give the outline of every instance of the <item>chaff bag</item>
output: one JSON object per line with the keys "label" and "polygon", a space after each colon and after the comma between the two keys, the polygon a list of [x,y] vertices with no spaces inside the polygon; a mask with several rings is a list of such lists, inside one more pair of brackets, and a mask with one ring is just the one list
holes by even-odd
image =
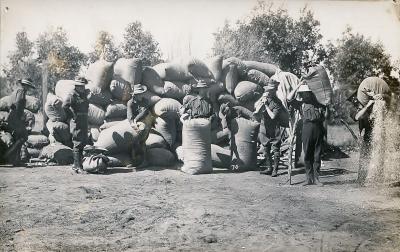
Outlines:
{"label": "chaff bag", "polygon": [[320,104],[325,105],[330,104],[332,99],[332,89],[330,81],[327,73],[324,67],[320,66],[316,66],[318,67],[314,67],[310,68],[308,74],[305,76],[303,76],[303,79],[307,84],[310,89],[314,94]]}
{"label": "chaff bag", "polygon": [[109,160],[108,157],[102,154],[98,154],[96,155],[92,155],[88,157],[84,157],[83,159],[82,166],[84,171],[91,173],[95,173],[104,172],[107,168],[108,165],[107,164]]}

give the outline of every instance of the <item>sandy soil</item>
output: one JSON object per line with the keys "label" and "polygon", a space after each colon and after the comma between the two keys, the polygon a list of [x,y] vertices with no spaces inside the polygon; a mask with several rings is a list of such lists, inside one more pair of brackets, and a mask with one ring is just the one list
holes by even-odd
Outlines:
{"label": "sandy soil", "polygon": [[[354,184],[357,154],[352,152],[349,158],[335,159],[324,162],[323,175],[324,187],[303,187],[299,185],[288,186],[286,173],[274,178],[260,175],[257,171],[235,174],[219,170],[209,175],[190,176],[173,169],[136,171],[117,169],[107,175],[73,175],[68,167],[10,168],[0,167],[0,211],[1,229],[0,250],[5,251],[164,251],[168,250],[193,251],[397,251],[400,247],[400,190],[396,188],[385,189],[360,187]],[[296,174],[293,183],[304,181],[304,174]]]}

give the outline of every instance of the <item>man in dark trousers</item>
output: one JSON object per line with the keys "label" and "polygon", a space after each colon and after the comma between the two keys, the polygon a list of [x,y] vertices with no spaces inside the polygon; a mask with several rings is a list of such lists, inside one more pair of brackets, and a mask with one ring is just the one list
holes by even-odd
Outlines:
{"label": "man in dark trousers", "polygon": [[[306,174],[306,182],[302,185],[317,185],[321,186],[323,185],[319,180],[319,173],[321,165],[321,158],[324,135],[324,128],[323,124],[325,117],[326,107],[318,103],[316,98],[306,83],[300,84],[287,96],[288,102],[295,103],[295,102],[299,103],[297,106],[300,110],[302,117],[303,124],[302,129],[302,138],[304,154],[304,159]],[[296,94],[299,94],[300,101],[294,100]]]}
{"label": "man in dark trousers", "polygon": [[127,102],[127,118],[132,128],[136,129],[140,131],[144,132],[144,136],[140,138],[142,140],[133,143],[133,148],[135,151],[135,163],[134,165],[138,164],[137,168],[144,168],[147,166],[146,153],[146,147],[145,142],[151,129],[153,125],[152,119],[149,121],[145,119],[151,117],[151,107],[148,101],[144,98],[143,94],[147,93],[147,87],[141,84],[134,85],[131,99]]}
{"label": "man in dark trousers", "polygon": [[73,154],[74,162],[72,168],[75,173],[85,173],[82,166],[82,156],[84,148],[88,142],[88,115],[89,103],[87,97],[87,92],[85,88],[85,84],[87,84],[87,80],[82,77],[76,77],[75,80],[75,87],[74,92],[70,93],[66,100],[63,104],[63,107],[71,120],[70,121],[70,130],[72,134],[73,150]]}
{"label": "man in dark trousers", "polygon": [[279,113],[284,109],[282,103],[276,95],[276,92],[279,85],[279,81],[274,78],[270,78],[267,86],[263,87],[265,91],[261,98],[256,102],[254,115],[261,119],[261,123],[259,137],[262,147],[266,156],[265,161],[269,162],[268,163],[268,168],[260,172],[262,174],[269,174],[273,177],[277,176],[279,166],[281,141],[282,140],[283,130],[280,125],[279,117]]}
{"label": "man in dark trousers", "polygon": [[24,115],[24,111],[26,103],[26,93],[29,88],[35,89],[31,79],[26,79],[18,80],[18,84],[21,86],[11,94],[11,105],[9,114],[7,122],[7,127],[13,138],[14,143],[7,152],[5,156],[6,156],[7,161],[15,166],[19,166],[22,165],[21,160],[21,148],[24,143],[28,137],[28,133],[31,129],[25,127]]}

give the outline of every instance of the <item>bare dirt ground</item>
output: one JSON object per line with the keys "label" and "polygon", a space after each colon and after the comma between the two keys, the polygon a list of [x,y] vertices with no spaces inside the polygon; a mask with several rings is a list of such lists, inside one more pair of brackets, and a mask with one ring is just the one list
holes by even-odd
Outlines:
{"label": "bare dirt ground", "polygon": [[[333,159],[324,162],[322,181],[325,187],[303,187],[299,185],[288,186],[286,172],[282,169],[282,175],[276,178],[261,175],[255,171],[236,174],[220,170],[208,175],[190,176],[173,169],[136,171],[117,169],[106,175],[73,175],[68,167],[15,168],[0,167],[0,189],[1,251],[164,251],[168,250],[189,251],[400,251],[400,190],[396,188],[385,189],[360,187],[355,183],[358,153],[351,153],[349,158]],[[304,181],[304,174],[296,174],[293,183]]]}

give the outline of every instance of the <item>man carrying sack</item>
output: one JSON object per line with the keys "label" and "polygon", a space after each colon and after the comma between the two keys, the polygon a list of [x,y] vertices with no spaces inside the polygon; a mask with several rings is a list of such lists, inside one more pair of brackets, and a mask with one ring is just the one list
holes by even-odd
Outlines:
{"label": "man carrying sack", "polygon": [[87,80],[82,77],[77,77],[74,84],[75,86],[74,92],[70,93],[66,100],[63,104],[64,109],[71,120],[70,121],[70,128],[72,136],[73,146],[73,157],[74,161],[72,169],[75,173],[85,173],[82,166],[82,159],[83,149],[88,142],[88,115],[89,103],[87,97],[87,92],[85,88],[85,84],[87,84]]}
{"label": "man carrying sack", "polygon": [[26,93],[29,88],[35,89],[31,79],[26,79],[18,80],[18,84],[21,86],[11,94],[11,99],[12,103],[10,109],[9,115],[7,121],[7,128],[13,137],[14,143],[4,155],[7,162],[17,166],[23,165],[21,162],[21,148],[26,140],[27,140],[29,131],[31,131],[30,127],[25,127],[24,115],[24,111],[26,103]]}
{"label": "man carrying sack", "polygon": [[268,85],[264,87],[265,91],[261,98],[255,103],[255,110],[254,115],[261,118],[261,125],[259,135],[259,139],[264,150],[265,159],[263,160],[268,162],[268,168],[260,172],[262,174],[269,174],[273,177],[276,177],[278,172],[280,157],[280,150],[283,132],[283,130],[280,126],[281,124],[279,121],[279,114],[284,108],[282,103],[276,95],[276,92],[280,82],[276,78],[271,77],[268,82]]}

